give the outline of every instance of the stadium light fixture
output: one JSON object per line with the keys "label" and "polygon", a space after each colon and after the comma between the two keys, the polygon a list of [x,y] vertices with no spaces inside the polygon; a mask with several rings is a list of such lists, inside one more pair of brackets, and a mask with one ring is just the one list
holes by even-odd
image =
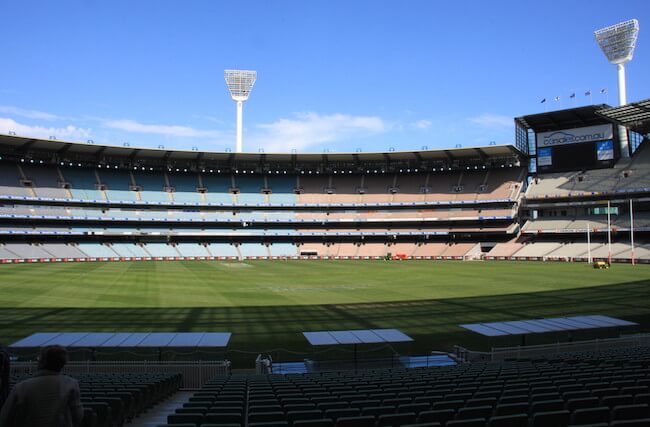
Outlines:
{"label": "stadium light fixture", "polygon": [[[618,84],[619,106],[627,104],[626,93],[625,64],[632,59],[638,36],[639,28],[639,22],[635,18],[627,21],[623,22],[595,31],[594,35],[601,49],[607,58],[609,62],[617,66],[618,76]],[[621,152],[623,157],[629,157],[629,152],[627,132],[623,126],[618,126]]]}
{"label": "stadium light fixture", "polygon": [[595,31],[595,37],[601,49],[610,63],[617,65],[618,71],[619,97],[619,103],[621,106],[626,104],[625,63],[629,62],[633,57],[634,50],[638,36],[639,30],[639,23],[637,19],[633,19],[620,23]]}
{"label": "stadium light fixture", "polygon": [[243,103],[248,100],[251,91],[256,80],[257,75],[256,71],[240,70],[224,70],[224,77],[233,101],[235,101],[237,106],[236,131],[236,153],[242,153],[243,113]]}

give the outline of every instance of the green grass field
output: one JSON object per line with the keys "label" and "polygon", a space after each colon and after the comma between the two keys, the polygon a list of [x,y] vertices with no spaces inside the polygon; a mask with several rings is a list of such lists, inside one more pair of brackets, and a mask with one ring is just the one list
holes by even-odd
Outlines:
{"label": "green grass field", "polygon": [[640,330],[647,330],[650,325],[650,266],[615,265],[609,270],[594,270],[585,264],[567,263],[384,261],[256,261],[238,262],[189,261],[185,262],[60,263],[0,265],[0,342],[9,343],[35,332],[52,331],[232,331],[231,353],[275,352],[280,356],[300,358],[310,352],[300,331],[335,329],[399,328],[416,339],[410,351],[419,352],[450,348],[454,343],[479,348],[516,343],[512,338],[488,340],[459,328],[457,324],[583,314],[609,314],[642,323]]}

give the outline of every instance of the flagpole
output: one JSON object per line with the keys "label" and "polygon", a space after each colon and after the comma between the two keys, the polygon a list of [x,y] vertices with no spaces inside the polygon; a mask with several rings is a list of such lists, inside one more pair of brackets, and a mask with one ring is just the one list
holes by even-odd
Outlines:
{"label": "flagpole", "polygon": [[632,265],[635,265],[634,246],[634,225],[633,208],[633,204],[632,199],[629,200],[630,216],[630,227],[631,249],[631,261]]}
{"label": "flagpole", "polygon": [[608,244],[608,264],[611,265],[612,252],[611,251],[611,223],[610,206],[610,202],[608,199],[607,206],[607,218],[608,230],[607,234]]}
{"label": "flagpole", "polygon": [[588,254],[588,263],[591,264],[592,262],[591,251],[590,232],[590,224],[591,223],[587,222],[587,236]]}

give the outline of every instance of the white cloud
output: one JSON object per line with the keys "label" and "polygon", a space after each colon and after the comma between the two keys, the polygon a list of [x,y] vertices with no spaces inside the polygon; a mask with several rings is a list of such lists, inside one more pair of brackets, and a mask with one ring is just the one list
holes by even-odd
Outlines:
{"label": "white cloud", "polygon": [[64,119],[61,117],[50,113],[34,110],[30,110],[12,106],[0,105],[0,113],[27,118],[34,119],[51,121]]}
{"label": "white cloud", "polygon": [[64,140],[85,140],[91,136],[91,129],[87,128],[81,128],[76,126],[70,125],[62,127],[55,127],[33,126],[20,123],[12,119],[0,117],[0,133],[5,133],[14,132],[20,136],[27,136],[43,138],[49,138],[51,135]]}
{"label": "white cloud", "polygon": [[251,136],[247,145],[260,147],[269,152],[287,152],[293,149],[300,151],[312,146],[325,143],[331,143],[353,138],[360,138],[370,135],[383,133],[387,131],[389,127],[381,118],[372,116],[354,116],[343,114],[322,115],[314,112],[296,113],[294,118],[284,118],[271,123],[257,125],[258,132]]}
{"label": "white cloud", "polygon": [[132,120],[124,119],[126,120],[108,120],[103,122],[103,126],[108,128],[137,133],[152,134],[177,137],[204,138],[217,138],[223,136],[223,132],[214,130],[201,130],[186,126],[176,125],[145,124]]}
{"label": "white cloud", "polygon": [[429,128],[432,124],[433,123],[429,120],[423,119],[424,120],[415,121],[417,122],[413,123],[414,126],[419,129],[425,129]]}
{"label": "white cloud", "polygon": [[511,128],[514,127],[514,123],[512,117],[501,115],[489,113],[483,113],[483,114],[470,118],[469,121],[475,124],[486,127],[491,128],[502,128],[507,127]]}

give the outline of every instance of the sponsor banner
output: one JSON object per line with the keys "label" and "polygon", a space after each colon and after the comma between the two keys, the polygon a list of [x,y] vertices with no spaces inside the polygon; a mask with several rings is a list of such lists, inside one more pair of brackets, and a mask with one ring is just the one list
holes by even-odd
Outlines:
{"label": "sponsor banner", "polygon": [[545,147],[543,148],[539,148],[537,151],[537,166],[540,167],[548,166],[552,166],[552,148],[550,147]]}
{"label": "sponsor banner", "polygon": [[613,139],[613,126],[608,124],[606,125],[599,125],[579,128],[537,133],[536,138],[537,147],[548,147],[562,145],[601,141]]}
{"label": "sponsor banner", "polygon": [[600,161],[610,160],[614,159],[614,146],[612,140],[608,140],[606,141],[602,141],[597,143],[596,147],[597,153],[597,160]]}

